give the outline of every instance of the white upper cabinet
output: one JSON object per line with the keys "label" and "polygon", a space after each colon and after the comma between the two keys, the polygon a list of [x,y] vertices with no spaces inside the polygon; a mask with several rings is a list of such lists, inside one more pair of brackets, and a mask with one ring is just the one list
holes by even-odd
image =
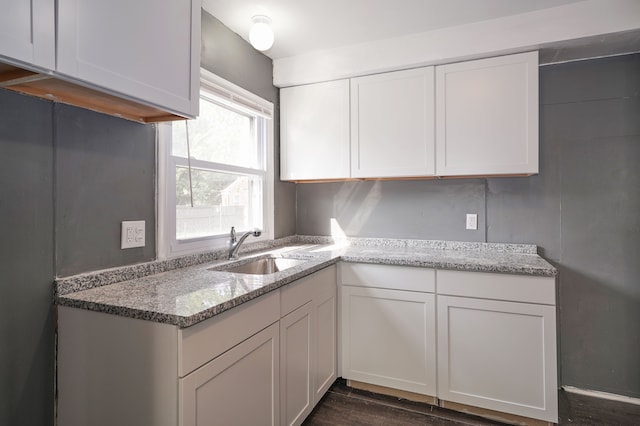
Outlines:
{"label": "white upper cabinet", "polygon": [[0,3],[2,10],[0,14],[0,59],[13,63],[17,61],[48,69],[55,69],[55,2],[51,0],[37,0],[27,1],[3,0]]}
{"label": "white upper cabinet", "polygon": [[436,174],[441,176],[519,174],[528,175],[538,173],[538,52],[525,53],[440,66],[436,67],[436,155],[437,161]]}
{"label": "white upper cabinet", "polygon": [[282,180],[321,180],[355,178],[402,178],[440,176],[530,175],[538,173],[539,154],[538,125],[538,52],[525,53],[433,67],[426,67],[281,89],[282,133]]}
{"label": "white upper cabinet", "polygon": [[427,176],[433,175],[435,171],[434,152],[434,71],[433,67],[422,68],[361,77],[351,79],[351,176],[357,178],[398,177]]}
{"label": "white upper cabinet", "polygon": [[57,73],[125,98],[146,103],[180,115],[193,117],[197,115],[199,98],[198,94],[200,57],[200,0],[110,0],[57,0],[58,14],[58,28]]}
{"label": "white upper cabinet", "polygon": [[282,180],[299,180],[342,179],[350,177],[349,162],[349,79],[281,89],[281,175]]}

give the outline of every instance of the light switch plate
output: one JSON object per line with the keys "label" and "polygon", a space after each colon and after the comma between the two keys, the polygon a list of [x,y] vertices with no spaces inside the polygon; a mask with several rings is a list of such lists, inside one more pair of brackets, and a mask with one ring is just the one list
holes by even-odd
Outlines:
{"label": "light switch plate", "polygon": [[138,247],[145,247],[145,221],[122,221],[121,236],[121,249],[133,248]]}
{"label": "light switch plate", "polygon": [[467,214],[466,217],[466,229],[469,230],[477,230],[477,214]]}

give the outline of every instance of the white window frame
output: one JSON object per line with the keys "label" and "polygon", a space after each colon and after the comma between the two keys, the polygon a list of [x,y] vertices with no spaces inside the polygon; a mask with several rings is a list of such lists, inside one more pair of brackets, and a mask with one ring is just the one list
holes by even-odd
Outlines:
{"label": "white window frame", "polygon": [[[175,168],[177,163],[171,153],[171,123],[158,123],[157,128],[157,156],[158,162],[157,185],[157,234],[157,259],[166,259],[184,255],[209,251],[228,247],[229,234],[181,241],[176,239]],[[256,125],[263,131],[266,169],[263,191],[263,227],[261,237],[251,237],[251,242],[270,240],[274,239],[274,143],[273,104],[266,100],[206,70],[201,68],[201,90],[206,91],[206,97],[222,105],[260,118],[264,125]],[[248,230],[237,229],[238,234]]]}

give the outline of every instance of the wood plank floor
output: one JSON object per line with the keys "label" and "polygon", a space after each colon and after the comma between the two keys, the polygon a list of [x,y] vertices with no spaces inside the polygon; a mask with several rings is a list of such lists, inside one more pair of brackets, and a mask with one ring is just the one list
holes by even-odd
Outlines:
{"label": "wood plank floor", "polygon": [[[437,407],[355,389],[347,387],[344,380],[338,379],[303,424],[309,426],[357,426],[420,425],[451,426],[486,426],[503,424],[485,419]],[[640,406],[567,393],[561,390],[559,397],[559,425],[596,426],[640,426]]]}

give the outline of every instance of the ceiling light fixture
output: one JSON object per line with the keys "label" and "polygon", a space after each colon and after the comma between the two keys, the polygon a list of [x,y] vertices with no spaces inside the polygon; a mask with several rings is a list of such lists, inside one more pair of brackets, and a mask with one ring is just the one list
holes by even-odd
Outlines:
{"label": "ceiling light fixture", "polygon": [[271,20],[269,17],[262,15],[257,15],[252,18],[253,24],[249,36],[250,42],[254,48],[260,51],[265,51],[271,48],[274,42],[274,35],[271,26]]}

